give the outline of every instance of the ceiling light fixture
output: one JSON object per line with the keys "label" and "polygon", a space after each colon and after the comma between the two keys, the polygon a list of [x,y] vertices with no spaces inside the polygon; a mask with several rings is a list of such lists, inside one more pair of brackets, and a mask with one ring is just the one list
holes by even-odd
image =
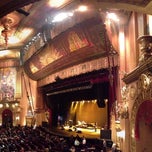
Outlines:
{"label": "ceiling light fixture", "polygon": [[57,7],[55,8],[62,6],[65,2],[66,4],[66,0],[57,0],[59,1],[55,0],[49,0],[49,5],[52,7]]}
{"label": "ceiling light fixture", "polygon": [[88,11],[87,10],[87,6],[83,5],[82,5],[78,7],[77,11],[82,12]]}
{"label": "ceiling light fixture", "polygon": [[60,13],[55,16],[52,21],[53,22],[58,22],[62,21],[67,18],[73,16],[73,13],[71,12],[62,12],[64,13]]}
{"label": "ceiling light fixture", "polygon": [[107,13],[107,18],[111,20],[116,21],[118,22],[119,20],[118,16],[114,13]]}

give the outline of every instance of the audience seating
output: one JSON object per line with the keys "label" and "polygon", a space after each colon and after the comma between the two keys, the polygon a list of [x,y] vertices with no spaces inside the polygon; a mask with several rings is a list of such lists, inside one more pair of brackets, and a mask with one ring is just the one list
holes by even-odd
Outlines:
{"label": "audience seating", "polygon": [[[27,126],[14,126],[6,128],[7,127],[1,126],[0,127],[0,152],[102,152],[100,151],[106,152],[106,147],[103,146],[103,142],[101,140],[97,139],[86,139],[86,145],[82,144],[82,140],[78,135],[75,137],[73,136],[69,137],[65,137],[54,134],[44,127],[43,126],[39,126],[35,128]],[[76,139],[78,139],[80,143],[79,145],[74,145],[75,138]]]}

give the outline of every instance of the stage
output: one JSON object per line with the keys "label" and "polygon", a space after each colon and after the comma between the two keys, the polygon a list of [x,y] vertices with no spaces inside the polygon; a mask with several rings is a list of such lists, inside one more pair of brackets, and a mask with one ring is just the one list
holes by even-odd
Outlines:
{"label": "stage", "polygon": [[100,139],[100,128],[83,128],[72,126],[71,127],[67,126],[58,126],[60,127],[52,128],[50,130],[51,132],[57,135],[69,137],[73,135],[74,136],[80,135],[79,136],[79,137],[83,137],[83,136],[87,138],[91,138]]}

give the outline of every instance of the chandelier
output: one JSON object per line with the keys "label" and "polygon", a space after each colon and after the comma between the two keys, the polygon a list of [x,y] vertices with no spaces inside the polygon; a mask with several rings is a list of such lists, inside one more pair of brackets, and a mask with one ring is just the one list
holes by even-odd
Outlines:
{"label": "chandelier", "polygon": [[3,27],[3,31],[2,29],[1,34],[4,38],[5,42],[5,43],[6,48],[8,44],[8,40],[12,33],[11,27],[13,22],[13,20],[9,17],[3,17],[1,20],[1,24]]}

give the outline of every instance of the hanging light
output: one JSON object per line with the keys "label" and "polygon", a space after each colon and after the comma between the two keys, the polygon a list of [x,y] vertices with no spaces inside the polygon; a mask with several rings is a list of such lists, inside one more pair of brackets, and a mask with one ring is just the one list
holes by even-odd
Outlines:
{"label": "hanging light", "polygon": [[6,48],[8,44],[8,40],[12,33],[11,26],[13,22],[13,20],[12,19],[8,17],[4,17],[3,19],[2,17],[1,23],[4,29],[1,31],[1,35],[4,37]]}

